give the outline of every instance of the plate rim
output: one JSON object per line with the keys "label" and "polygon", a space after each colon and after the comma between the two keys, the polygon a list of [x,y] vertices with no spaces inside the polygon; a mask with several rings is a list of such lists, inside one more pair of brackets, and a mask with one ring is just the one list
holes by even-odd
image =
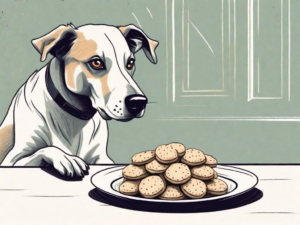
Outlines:
{"label": "plate rim", "polygon": [[[90,179],[91,182],[95,188],[111,196],[118,198],[126,199],[134,201],[141,201],[155,203],[197,203],[211,201],[221,201],[235,197],[243,194],[253,189],[258,183],[259,179],[257,175],[250,171],[242,168],[234,167],[236,166],[224,165],[219,165],[217,166],[221,169],[231,168],[235,169],[234,172],[239,172],[235,170],[240,170],[245,171],[244,174],[251,176],[256,180],[255,184],[245,190],[241,191],[242,192],[235,193],[232,195],[222,195],[208,198],[192,199],[184,199],[179,201],[177,200],[168,200],[145,198],[136,197],[134,196],[124,195],[119,192],[118,192],[112,188],[112,183],[116,180],[111,181],[109,185],[111,189],[115,192],[120,194],[121,195],[114,194],[116,193],[108,192],[98,187],[93,181],[95,176],[102,172],[106,171],[107,170],[120,168],[120,169],[125,167],[130,164],[126,164],[128,165],[113,165],[110,167],[99,171],[93,175]],[[235,189],[231,192],[230,193],[234,192],[238,187],[238,182],[232,179],[220,176],[224,179],[228,179],[235,183],[236,185]],[[114,171],[111,172],[115,172],[115,169]]]}

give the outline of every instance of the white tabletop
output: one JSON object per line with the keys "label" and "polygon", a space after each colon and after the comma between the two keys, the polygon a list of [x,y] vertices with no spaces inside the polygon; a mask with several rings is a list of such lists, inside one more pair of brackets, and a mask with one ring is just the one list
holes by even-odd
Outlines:
{"label": "white tabletop", "polygon": [[159,224],[207,224],[211,225],[216,224],[252,224],[300,224],[300,166],[284,165],[278,165],[236,166],[250,171],[256,174],[259,178],[259,182],[256,188],[263,192],[263,197],[257,201],[247,205],[232,209],[213,212],[191,213],[158,213],[138,211],[126,209],[109,205],[93,199],[89,196],[89,192],[95,188],[90,181],[92,175],[101,170],[110,166],[99,165],[97,166],[91,166],[89,174],[81,180],[73,181],[68,181],[60,179],[39,168],[10,168],[0,167],[0,225],[7,225],[11,224],[16,225],[29,224],[27,225],[44,224],[58,225],[77,224],[83,225],[96,224],[123,224],[138,225]]}

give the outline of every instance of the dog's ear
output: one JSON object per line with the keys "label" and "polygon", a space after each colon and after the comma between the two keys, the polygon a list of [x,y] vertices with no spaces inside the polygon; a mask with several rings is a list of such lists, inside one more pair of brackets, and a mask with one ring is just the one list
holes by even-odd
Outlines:
{"label": "dog's ear", "polygon": [[134,25],[130,24],[130,25],[118,27],[124,36],[129,46],[130,50],[134,53],[138,52],[142,48],[144,52],[147,57],[152,63],[156,64],[157,62],[157,57],[155,53],[155,49],[156,49],[159,43],[156,41],[151,39],[139,28]]}
{"label": "dog's ear", "polygon": [[74,25],[72,24],[68,24],[67,26],[63,25],[61,25],[56,28],[47,34],[39,38],[32,40],[33,45],[38,51],[41,55],[41,61],[45,61],[48,53],[49,53],[61,60],[64,55],[69,51],[77,37],[76,29]]}

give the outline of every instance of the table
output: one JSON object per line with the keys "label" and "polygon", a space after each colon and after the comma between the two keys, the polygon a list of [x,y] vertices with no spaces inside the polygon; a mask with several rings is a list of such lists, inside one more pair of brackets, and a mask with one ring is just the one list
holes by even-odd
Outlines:
{"label": "table", "polygon": [[250,204],[236,208],[214,212],[190,213],[156,213],[130,210],[113,206],[97,201],[90,197],[89,193],[95,189],[90,180],[92,175],[103,169],[110,167],[112,165],[95,165],[90,167],[89,175],[86,175],[83,179],[69,180],[58,176],[50,170],[44,168],[4,167],[0,167],[0,225],[20,225],[24,224],[33,225],[37,224],[42,225],[65,225],[70,224],[74,225],[105,224],[128,224],[132,225],[137,224],[141,225],[146,224],[205,224],[213,225],[214,224],[252,224],[291,224],[295,225],[300,224],[300,165],[234,165],[234,166],[248,170],[256,174],[259,178],[259,184],[255,187],[263,193],[262,198]]}

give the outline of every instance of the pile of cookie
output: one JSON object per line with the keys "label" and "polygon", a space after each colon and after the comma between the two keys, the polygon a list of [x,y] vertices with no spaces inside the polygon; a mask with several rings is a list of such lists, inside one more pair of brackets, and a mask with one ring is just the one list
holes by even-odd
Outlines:
{"label": "pile of cookie", "polygon": [[187,149],[182,143],[171,143],[169,144],[158,146],[155,151],[146,151],[135,154],[132,158],[132,163],[123,169],[123,176],[124,180],[120,187],[120,192],[126,195],[140,195],[146,198],[158,198],[166,200],[177,200],[189,198],[198,199],[200,198],[226,194],[228,190],[227,184],[222,180],[218,178],[218,174],[213,168],[217,166],[217,160],[213,157],[209,155],[205,155],[202,151],[194,148]]}

